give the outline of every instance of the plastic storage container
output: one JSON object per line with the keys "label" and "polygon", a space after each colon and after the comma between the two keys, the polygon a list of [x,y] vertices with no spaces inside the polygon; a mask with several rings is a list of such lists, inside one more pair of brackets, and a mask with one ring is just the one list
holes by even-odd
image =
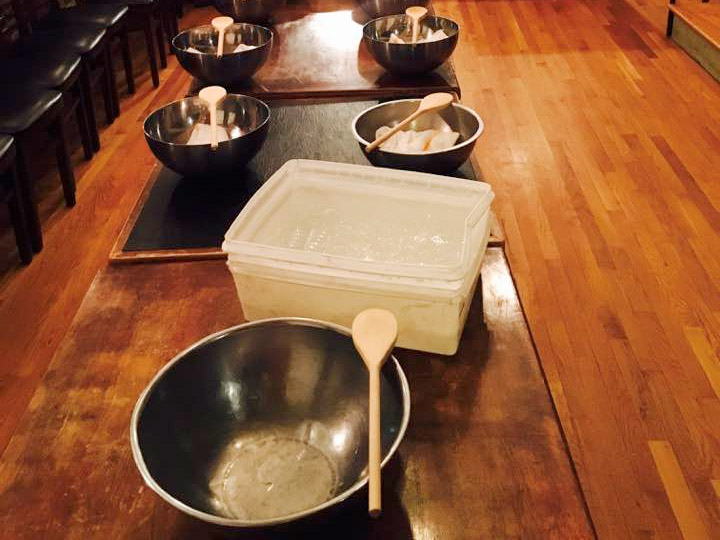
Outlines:
{"label": "plastic storage container", "polygon": [[395,313],[399,327],[398,346],[444,354],[454,354],[459,342],[489,236],[489,207],[494,196],[489,184],[414,172],[308,160],[292,160],[283,165],[251,199],[226,233],[223,246],[247,320],[291,316],[317,318],[350,327],[355,315],[368,307],[382,307]]}

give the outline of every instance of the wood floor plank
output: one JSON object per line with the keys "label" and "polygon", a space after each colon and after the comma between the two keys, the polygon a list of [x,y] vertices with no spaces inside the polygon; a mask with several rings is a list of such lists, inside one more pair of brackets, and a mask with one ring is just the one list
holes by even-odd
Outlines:
{"label": "wood floor plank", "polygon": [[707,377],[708,380],[714,391],[716,396],[720,399],[720,360],[710,345],[702,328],[696,327],[685,327],[685,333],[690,344]]}
{"label": "wood floor plank", "polygon": [[671,446],[667,441],[659,440],[652,440],[648,443],[666,491],[684,538],[691,540],[701,540],[710,538],[704,525],[675,455]]}

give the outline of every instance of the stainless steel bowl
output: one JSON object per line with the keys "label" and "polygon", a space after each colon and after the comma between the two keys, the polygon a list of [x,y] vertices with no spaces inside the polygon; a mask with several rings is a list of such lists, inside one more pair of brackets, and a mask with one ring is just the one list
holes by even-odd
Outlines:
{"label": "stainless steel bowl", "polygon": [[430,0],[359,0],[359,3],[363,10],[372,18],[376,18],[384,16],[404,13],[407,8],[413,6],[427,6]]}
{"label": "stainless steel bowl", "polygon": [[[448,174],[460,167],[470,156],[477,140],[484,130],[484,122],[472,109],[457,103],[437,113],[453,131],[460,133],[458,143],[450,149],[432,152],[409,154],[387,151],[379,148],[369,153],[365,152],[365,146],[374,140],[376,131],[381,126],[393,127],[417,109],[421,99],[407,99],[381,103],[360,113],[352,122],[353,134],[369,161],[375,166],[418,171],[439,174]],[[424,115],[410,123],[407,129],[413,129],[419,131],[439,127],[432,122],[434,115]]]}
{"label": "stainless steel bowl", "polygon": [[368,22],[363,29],[363,40],[369,52],[377,62],[390,72],[402,75],[415,75],[429,72],[435,69],[445,62],[451,55],[457,44],[459,33],[459,25],[448,18],[429,16],[423,19],[421,23],[421,35],[426,35],[433,31],[442,29],[449,37],[441,40],[427,43],[403,44],[388,43],[391,34],[395,34],[404,39],[410,41],[412,34],[412,22],[405,14],[382,17]]}
{"label": "stainless steel bowl", "polygon": [[167,167],[185,176],[203,176],[227,173],[241,168],[256,155],[262,146],[267,135],[270,115],[269,107],[263,102],[252,97],[229,93],[218,106],[218,125],[226,129],[231,136],[230,140],[219,143],[217,148],[213,150],[210,144],[186,145],[196,123],[209,124],[209,112],[206,105],[197,97],[191,97],[170,103],[154,111],[144,121],[144,131],[146,140],[154,155]]}
{"label": "stainless steel bowl", "polygon": [[285,6],[285,0],[214,0],[214,4],[217,10],[223,14],[232,17],[235,21],[261,23],[270,21],[276,10]]}
{"label": "stainless steel bowl", "polygon": [[[196,518],[216,524],[240,527],[259,527],[295,520],[338,504],[362,488],[366,482],[367,453],[368,377],[363,361],[356,352],[347,329],[327,323],[303,319],[274,319],[245,324],[213,334],[182,352],[161,369],[137,401],[131,420],[131,443],[133,456],[145,483],[171,505]],[[382,369],[382,434],[383,464],[387,463],[401,442],[409,421],[410,403],[408,382],[397,360],[392,356]]]}
{"label": "stainless steel bowl", "polygon": [[[233,51],[238,43],[255,46],[257,48],[241,52],[227,52],[220,57],[216,54],[218,43],[218,32],[210,25],[199,26],[183,31],[172,39],[172,48],[179,62],[186,71],[198,78],[213,84],[231,84],[248,78],[258,71],[267,60],[272,49],[273,33],[265,27],[243,23],[230,25],[225,34],[224,51]],[[201,52],[187,50],[191,47]]]}

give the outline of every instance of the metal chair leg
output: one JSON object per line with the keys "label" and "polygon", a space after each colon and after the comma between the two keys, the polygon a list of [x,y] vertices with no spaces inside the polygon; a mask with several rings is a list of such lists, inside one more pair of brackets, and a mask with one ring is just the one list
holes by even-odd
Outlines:
{"label": "metal chair leg", "polygon": [[85,160],[90,160],[94,154],[91,129],[88,122],[86,106],[86,100],[82,85],[79,80],[76,84],[75,91],[77,94],[78,103],[75,112],[83,148]]}
{"label": "metal chair leg", "polygon": [[76,204],[75,191],[75,179],[71,161],[69,155],[66,132],[62,116],[61,114],[54,123],[52,129],[57,138],[56,145],[56,155],[58,168],[61,179],[65,199],[67,207],[72,207]]}
{"label": "metal chair leg", "polygon": [[166,43],[164,38],[163,23],[162,18],[157,20],[157,24],[156,28],[158,49],[159,50],[160,64],[162,68],[166,68],[167,66]]}
{"label": "metal chair leg", "polygon": [[110,89],[110,94],[112,102],[113,113],[115,118],[120,117],[120,107],[119,109],[120,100],[117,85],[117,81],[115,75],[113,59],[112,59],[110,42],[108,42],[105,51],[104,67]]}
{"label": "metal chair leg", "polygon": [[128,35],[127,29],[123,28],[119,35],[120,40],[127,86],[128,92],[130,94],[135,94],[135,86],[131,53],[130,51]]}
{"label": "metal chair leg", "polygon": [[143,30],[145,35],[146,47],[149,60],[153,84],[154,88],[159,86],[159,76],[156,56],[155,55],[155,49],[152,26],[152,17],[148,17],[145,22]]}
{"label": "metal chair leg", "polygon": [[[34,196],[34,187],[30,176],[28,160],[32,154],[34,148],[31,141],[25,140],[20,137],[16,137],[16,166],[19,198],[19,202],[24,206],[26,222],[30,235],[31,247],[36,254],[41,251],[43,247],[43,241],[36,200]],[[31,152],[26,152],[26,145]]]}
{"label": "metal chair leg", "polygon": [[24,207],[17,174],[16,175],[15,167],[13,164],[7,173],[6,172],[12,191],[8,204],[11,221],[14,229],[19,256],[25,266],[31,262],[33,255],[32,247],[26,219]]}
{"label": "metal chair leg", "polygon": [[91,135],[92,143],[94,151],[96,152],[100,150],[100,143],[99,134],[92,95],[92,86],[89,62],[87,62],[84,58],[81,73],[81,81],[82,89],[85,100],[85,109],[87,117],[89,131]]}

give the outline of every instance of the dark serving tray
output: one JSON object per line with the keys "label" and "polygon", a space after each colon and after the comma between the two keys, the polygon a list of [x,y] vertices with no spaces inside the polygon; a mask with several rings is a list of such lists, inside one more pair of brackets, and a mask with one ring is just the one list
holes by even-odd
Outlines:
{"label": "dark serving tray", "polygon": [[[255,191],[281,166],[290,159],[302,158],[370,165],[352,135],[350,125],[353,118],[363,110],[377,103],[373,101],[331,103],[278,101],[270,103],[272,111],[268,137],[261,151],[244,169],[224,178],[185,178],[162,166],[151,176],[144,194],[121,235],[115,258],[142,258],[145,253],[150,258],[165,257],[162,252],[176,251],[181,256],[187,255],[186,251],[218,252],[226,230]],[[475,176],[470,162],[466,162],[453,176],[474,180]]]}

